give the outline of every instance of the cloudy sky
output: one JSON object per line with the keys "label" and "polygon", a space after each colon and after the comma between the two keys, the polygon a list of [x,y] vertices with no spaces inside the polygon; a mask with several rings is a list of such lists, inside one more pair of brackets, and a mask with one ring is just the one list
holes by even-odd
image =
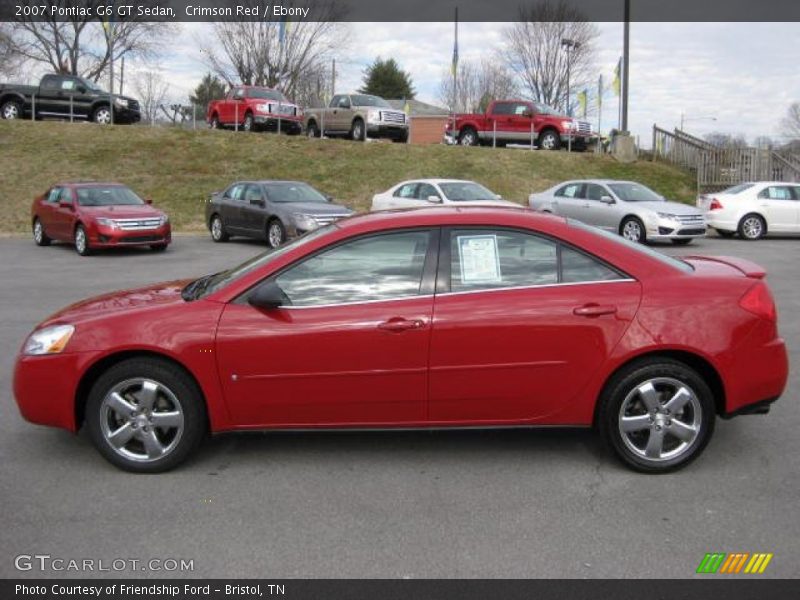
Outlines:
{"label": "cloudy sky", "polygon": [[[682,112],[685,116],[685,129],[698,135],[716,131],[744,134],[751,140],[760,135],[768,135],[781,142],[780,122],[791,102],[800,100],[800,53],[797,43],[800,25],[796,23],[632,23],[631,28],[630,105],[629,120],[632,133],[641,136],[642,146],[649,147],[653,122],[669,130],[679,124]],[[448,71],[453,47],[453,23],[347,23],[346,48],[337,59],[338,91],[353,90],[361,84],[362,70],[378,56],[394,58],[412,76],[418,99],[440,105],[438,90],[442,74]],[[209,25],[200,23],[183,23],[171,51],[165,54],[157,67],[172,85],[171,95],[175,101],[184,101],[204,70],[203,58],[197,47],[197,40],[208,37]],[[461,23],[459,27],[460,59],[478,59],[503,45],[506,23]],[[622,49],[622,23],[599,23],[597,70],[609,84]],[[603,105],[603,130],[617,125],[618,101],[609,90]]]}

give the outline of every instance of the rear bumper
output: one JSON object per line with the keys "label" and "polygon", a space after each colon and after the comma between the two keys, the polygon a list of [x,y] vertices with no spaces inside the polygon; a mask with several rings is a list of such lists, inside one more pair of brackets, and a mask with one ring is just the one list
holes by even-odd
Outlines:
{"label": "rear bumper", "polygon": [[769,406],[783,394],[788,378],[788,356],[784,340],[774,336],[775,328],[774,324],[763,321],[732,354],[732,359],[724,367],[723,377],[726,389],[726,404],[724,416],[729,417],[746,414],[763,414]]}
{"label": "rear bumper", "polygon": [[730,231],[735,232],[738,227],[738,222],[733,215],[728,215],[720,214],[716,211],[709,211],[704,214],[707,225],[715,230]]}

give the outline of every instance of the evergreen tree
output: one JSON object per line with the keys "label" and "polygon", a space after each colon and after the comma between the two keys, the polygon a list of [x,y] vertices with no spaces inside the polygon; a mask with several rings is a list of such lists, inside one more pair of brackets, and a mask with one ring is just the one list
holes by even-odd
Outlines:
{"label": "evergreen tree", "polygon": [[226,86],[217,76],[207,73],[203,78],[192,94],[189,98],[190,102],[197,107],[198,113],[204,113],[208,105],[211,101],[223,98],[226,92]]}
{"label": "evergreen tree", "polygon": [[413,99],[415,95],[410,75],[401,69],[394,59],[383,60],[378,57],[373,63],[365,69],[361,93],[376,95],[384,98],[397,99],[403,98],[408,99]]}

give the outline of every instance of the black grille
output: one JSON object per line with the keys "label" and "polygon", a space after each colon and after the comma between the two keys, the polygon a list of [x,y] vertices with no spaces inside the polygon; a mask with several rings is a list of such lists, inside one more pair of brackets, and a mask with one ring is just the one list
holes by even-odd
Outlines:
{"label": "black grille", "polygon": [[126,237],[120,240],[121,243],[145,243],[162,241],[162,236],[131,236],[130,237]]}
{"label": "black grille", "polygon": [[133,111],[138,111],[140,110],[140,106],[137,100],[129,100],[128,108]]}
{"label": "black grille", "polygon": [[705,228],[689,228],[687,229],[682,229],[678,231],[678,235],[702,235],[706,233]]}

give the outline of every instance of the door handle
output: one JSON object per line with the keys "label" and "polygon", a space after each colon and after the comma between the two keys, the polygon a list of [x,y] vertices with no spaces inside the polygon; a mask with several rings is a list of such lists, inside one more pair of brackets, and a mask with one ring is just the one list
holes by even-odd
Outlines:
{"label": "door handle", "polygon": [[606,305],[588,304],[580,307],[576,307],[572,312],[577,316],[596,317],[604,315],[616,314],[617,310],[617,307],[612,305]]}
{"label": "door handle", "polygon": [[378,324],[378,328],[390,332],[397,333],[409,330],[420,329],[424,326],[424,321],[417,319],[413,320],[409,320],[402,318],[394,318]]}

